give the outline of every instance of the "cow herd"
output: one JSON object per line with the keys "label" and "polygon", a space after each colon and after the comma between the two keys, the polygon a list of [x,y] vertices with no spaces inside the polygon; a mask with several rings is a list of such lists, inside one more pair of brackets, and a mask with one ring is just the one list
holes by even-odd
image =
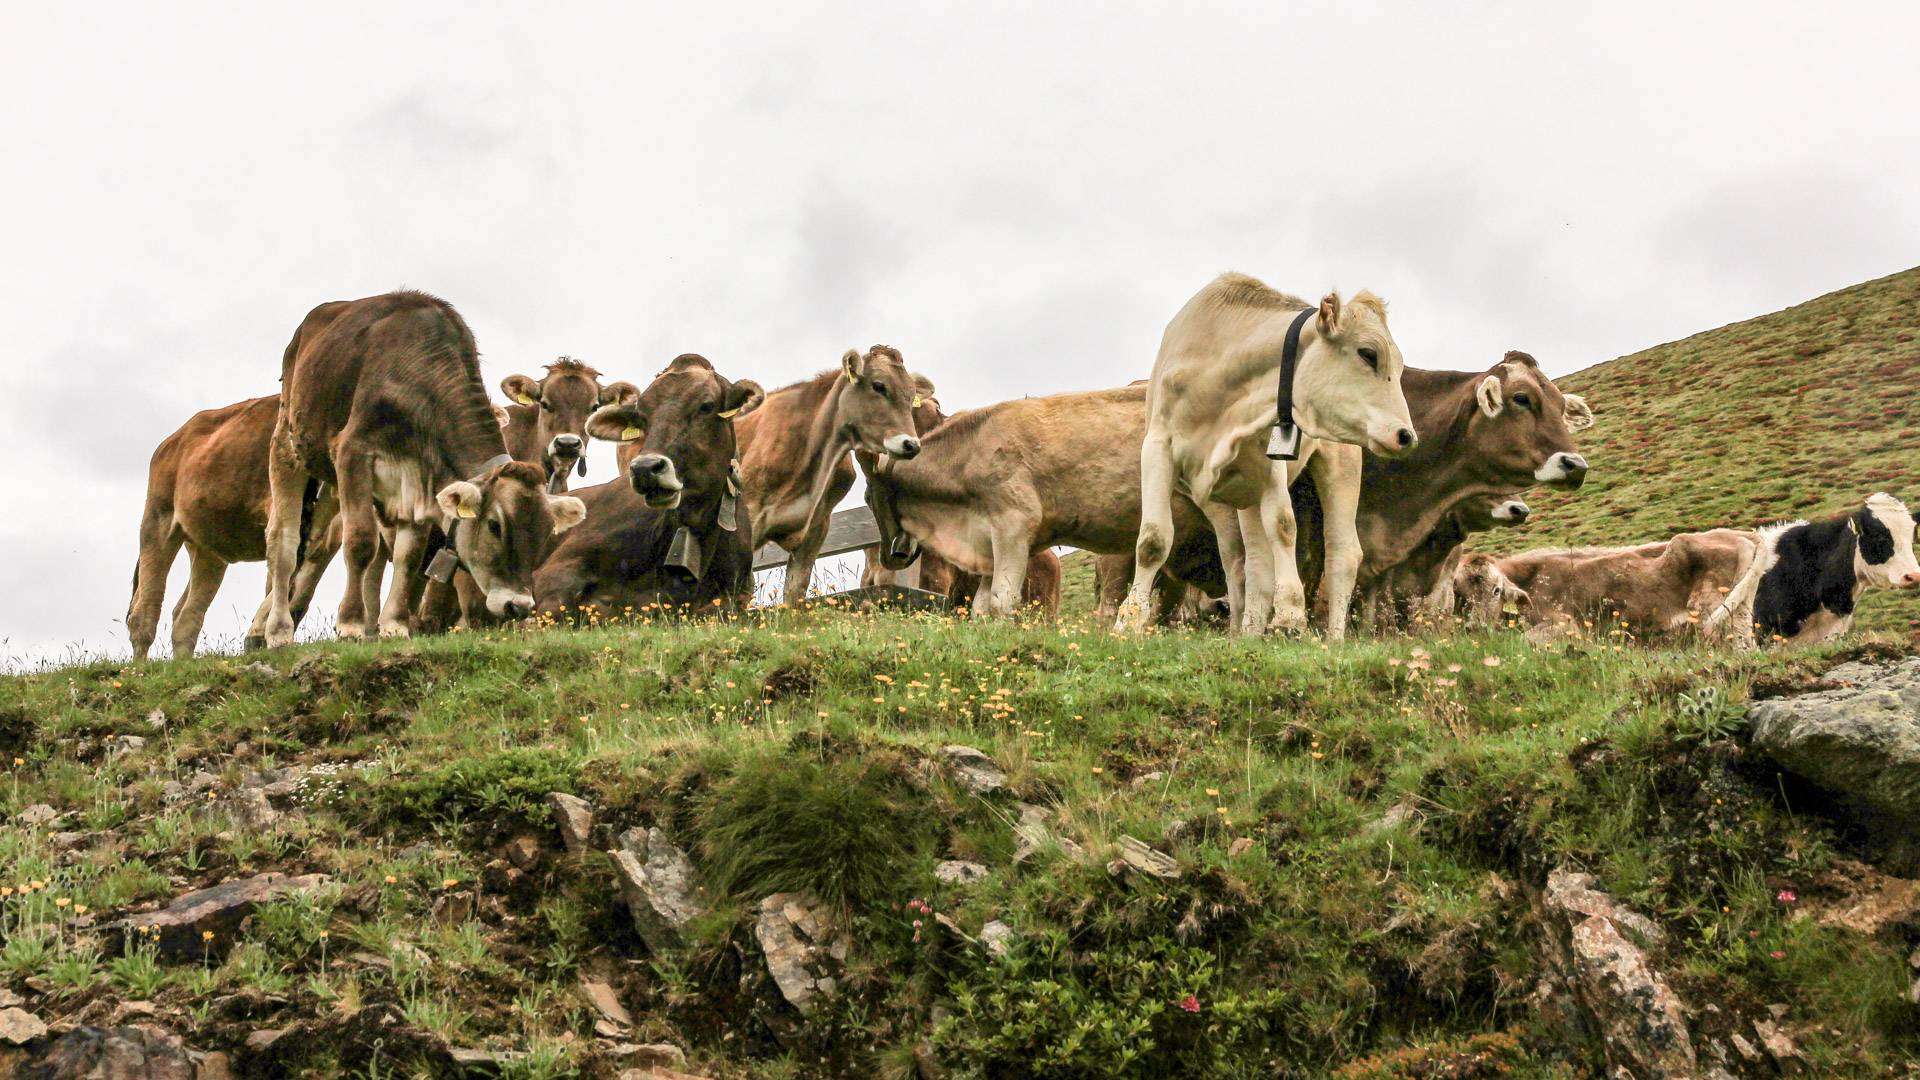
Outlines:
{"label": "cow herd", "polygon": [[[1025,398],[944,416],[930,382],[887,345],[845,352],[837,369],[771,392],[685,353],[640,388],[567,358],[500,383],[509,404],[490,401],[471,329],[448,302],[413,290],[320,305],[304,318],[284,352],[280,393],[198,413],[153,455],[127,624],[135,656],[145,658],[156,636],[168,570],[184,545],[192,568],[171,624],[174,656],[193,654],[206,611],[229,563],[266,560],[269,585],[247,635],[249,647],[289,643],[325,568],[342,553],[348,579],[335,627],[340,637],[396,637],[451,628],[735,609],[750,599],[752,552],[769,541],[789,552],[785,596],[804,596],[833,511],[862,469],[881,544],[868,552],[870,583],[920,560],[922,583],[987,616],[1058,608],[1061,544],[1095,552],[1099,614],[1118,629],[1221,616],[1236,632],[1390,630],[1437,616],[1580,633],[1599,627],[1647,640],[1692,635],[1738,644],[1817,641],[1845,631],[1863,588],[1920,586],[1913,513],[1883,492],[1835,519],[1685,534],[1635,547],[1536,551],[1504,558],[1463,551],[1469,534],[1526,520],[1529,487],[1580,488],[1590,468],[1573,440],[1594,418],[1585,400],[1559,390],[1529,354],[1511,351],[1483,372],[1438,372],[1406,367],[1388,328],[1386,303],[1368,293],[1310,303],[1230,273],[1199,291],[1169,323],[1149,379],[1112,389]],[[572,492],[590,438],[618,444],[619,478]]]}

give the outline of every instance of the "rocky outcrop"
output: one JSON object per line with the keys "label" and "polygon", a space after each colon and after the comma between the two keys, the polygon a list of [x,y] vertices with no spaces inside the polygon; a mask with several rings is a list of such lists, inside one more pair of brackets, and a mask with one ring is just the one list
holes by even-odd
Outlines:
{"label": "rocky outcrop", "polygon": [[161,955],[176,959],[201,959],[205,954],[221,955],[230,946],[241,921],[259,905],[292,894],[322,887],[331,880],[326,874],[294,875],[267,873],[184,894],[160,911],[133,916],[120,925],[129,937],[144,937],[157,943]]}
{"label": "rocky outcrop", "polygon": [[957,780],[972,793],[983,795],[1005,789],[1007,776],[988,755],[977,748],[956,744],[942,747],[941,754]]}
{"label": "rocky outcrop", "polygon": [[545,799],[553,813],[565,847],[568,853],[577,855],[588,850],[594,818],[593,808],[588,802],[576,796],[561,792],[550,792]]}
{"label": "rocky outcrop", "polygon": [[1564,868],[1551,872],[1541,903],[1553,978],[1571,993],[1573,1004],[1602,1042],[1612,1074],[1644,1079],[1683,1080],[1701,1075],[1682,1004],[1662,975],[1654,968],[1635,937],[1646,940],[1658,930],[1649,921],[1619,905],[1598,889],[1593,876]]}
{"label": "rocky outcrop", "polygon": [[22,1066],[17,1075],[24,1080],[195,1080],[195,1066],[186,1047],[178,1037],[153,1025],[137,1025],[108,1028],[84,1026],[73,1029],[52,1043],[38,1058]]}
{"label": "rocky outcrop", "polygon": [[779,893],[762,900],[754,930],[769,971],[785,1000],[803,1015],[810,1012],[818,996],[834,994],[838,986],[833,973],[848,954],[847,936],[838,930],[819,903],[808,894]]}
{"label": "rocky outcrop", "polygon": [[1909,830],[1920,826],[1920,657],[1911,657],[1894,664],[1848,663],[1827,672],[1826,681],[1844,684],[1836,688],[1760,702],[1751,707],[1752,745],[1760,754],[1860,810],[1874,822]]}
{"label": "rocky outcrop", "polygon": [[653,952],[664,953],[682,945],[681,929],[708,908],[697,882],[693,866],[686,853],[670,842],[662,830],[653,828],[642,834],[637,828],[622,835],[623,847],[609,852],[637,932]]}

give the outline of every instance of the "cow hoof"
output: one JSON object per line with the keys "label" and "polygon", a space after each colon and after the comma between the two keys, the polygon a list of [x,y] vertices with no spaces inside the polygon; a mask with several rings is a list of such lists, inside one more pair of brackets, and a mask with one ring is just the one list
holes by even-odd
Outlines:
{"label": "cow hoof", "polygon": [[293,637],[291,633],[283,633],[269,632],[265,637],[265,644],[268,649],[275,649],[288,646],[293,643]]}
{"label": "cow hoof", "polygon": [[382,624],[379,629],[379,636],[383,639],[405,639],[410,637],[410,630],[405,624]]}
{"label": "cow hoof", "polygon": [[244,650],[249,652],[263,649],[267,647],[267,639],[265,635],[250,634],[245,637],[243,645]]}
{"label": "cow hoof", "polygon": [[366,636],[364,628],[356,624],[340,624],[336,630],[336,638],[343,640],[364,640]]}

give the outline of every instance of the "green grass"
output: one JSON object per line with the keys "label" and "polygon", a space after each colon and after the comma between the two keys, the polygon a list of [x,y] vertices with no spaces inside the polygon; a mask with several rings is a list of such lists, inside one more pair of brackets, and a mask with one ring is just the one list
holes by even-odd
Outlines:
{"label": "green grass", "polygon": [[[822,612],[734,622],[311,646],[265,657],[271,677],[232,657],[62,669],[0,680],[0,706],[31,722],[22,763],[0,779],[0,810],[47,802],[63,812],[126,804],[75,858],[59,859],[42,831],[0,828],[0,879],[49,885],[7,900],[0,980],[46,979],[66,1009],[139,989],[184,1018],[219,993],[268,993],[289,1002],[270,1022],[319,1024],[300,1058],[310,1070],[367,1073],[350,1040],[323,1036],[357,1010],[391,1006],[425,1043],[389,1037],[383,1068],[427,1052],[432,1040],[530,1052],[528,1076],[594,1069],[590,1018],[570,990],[578,973],[614,971],[644,1034],[686,1046],[695,1071],[719,1077],[898,1075],[929,1040],[955,1076],[1043,1075],[1425,1076],[1471,1057],[1525,1076],[1571,1076],[1598,1063],[1597,1049],[1553,1028],[1527,1003],[1541,963],[1526,893],[1562,862],[1581,866],[1673,934],[1656,958],[1687,1000],[1744,1013],[1777,1001],[1822,1075],[1870,1075],[1919,1051],[1920,1016],[1902,1001],[1907,944],[1797,921],[1774,897],[1785,882],[1814,903],[1838,858],[1872,854],[1737,754],[1752,680],[1798,678],[1832,663],[1837,650],[1755,656],[1450,634],[1334,645],[1173,632],[1118,640],[1076,622],[1042,628]],[[325,894],[263,906],[233,947],[156,974],[140,959],[97,959],[54,898],[87,905],[104,922],[143,900],[266,869],[333,874]],[[563,855],[542,798],[551,789],[587,797],[607,830],[658,826],[693,856],[712,906],[678,954],[650,957],[634,931],[605,857]],[[797,1031],[776,1021],[751,926],[761,896],[809,889],[837,910],[854,943],[836,996]],[[306,786],[298,812],[257,831],[236,824],[216,798],[165,802],[162,787],[202,769],[232,778],[269,760],[331,770]],[[977,797],[951,779],[937,751],[955,741],[981,748],[1008,774],[1010,791]],[[1016,800],[1045,806],[1049,828],[1083,848],[1011,863]],[[1110,869],[1123,834],[1161,846],[1183,871],[1173,882]],[[545,852],[522,886],[496,891],[504,842],[523,831],[542,837]],[[1014,956],[1000,961],[933,926],[935,911],[972,936],[991,918],[1015,928]],[[109,763],[96,750],[115,735],[140,732],[154,707],[170,717],[166,736]],[[476,918],[449,927],[427,918],[439,896],[479,889]],[[230,1048],[266,1018],[231,1025],[210,1014],[196,1027],[208,1048]],[[982,861],[989,876],[961,889],[934,880],[937,860]]]}

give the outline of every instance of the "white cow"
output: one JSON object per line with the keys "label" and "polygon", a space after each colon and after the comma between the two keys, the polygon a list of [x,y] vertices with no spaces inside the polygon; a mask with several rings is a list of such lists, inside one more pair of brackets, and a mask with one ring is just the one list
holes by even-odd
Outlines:
{"label": "white cow", "polygon": [[1287,484],[1300,469],[1311,468],[1325,506],[1328,637],[1343,637],[1347,604],[1361,555],[1355,524],[1360,479],[1357,455],[1316,454],[1322,442],[1351,444],[1391,457],[1418,441],[1400,383],[1403,359],[1388,329],[1384,302],[1364,290],[1345,304],[1330,292],[1300,328],[1292,391],[1292,418],[1302,436],[1296,461],[1271,461],[1264,452],[1277,417],[1277,397],[1285,340],[1292,324],[1313,306],[1246,275],[1227,273],[1200,291],[1170,320],[1150,380],[1147,432],[1141,447],[1142,515],[1133,583],[1116,623],[1121,631],[1144,627],[1150,588],[1172,545],[1172,497],[1176,490],[1204,509],[1218,536],[1235,624],[1244,634],[1305,627],[1306,603],[1294,555],[1295,522]]}

